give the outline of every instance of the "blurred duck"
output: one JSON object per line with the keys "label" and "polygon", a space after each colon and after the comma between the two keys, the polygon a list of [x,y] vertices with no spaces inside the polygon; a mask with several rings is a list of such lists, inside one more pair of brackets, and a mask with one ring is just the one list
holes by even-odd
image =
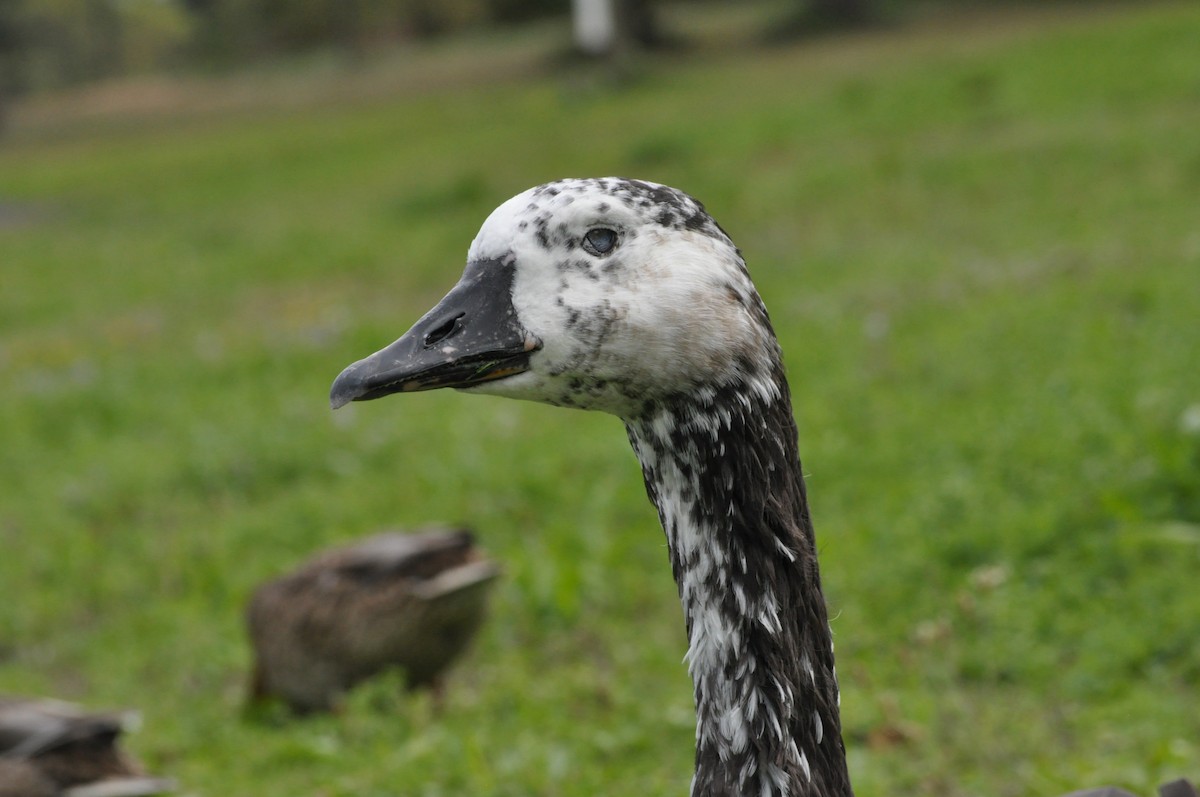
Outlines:
{"label": "blurred duck", "polygon": [[249,693],[252,704],[277,696],[299,713],[334,710],[350,687],[392,666],[403,669],[409,689],[430,688],[440,697],[444,670],[463,652],[483,620],[487,593],[500,569],[475,546],[470,531],[433,529],[413,534],[385,533],[321,553],[292,572],[262,585],[252,594],[247,613],[248,630],[256,659]]}
{"label": "blurred duck", "polygon": [[173,781],[146,776],[136,762],[118,746],[118,737],[137,718],[134,712],[108,713],[90,713],[73,704],[54,700],[0,696],[0,797],[132,797],[161,794],[174,789]]}

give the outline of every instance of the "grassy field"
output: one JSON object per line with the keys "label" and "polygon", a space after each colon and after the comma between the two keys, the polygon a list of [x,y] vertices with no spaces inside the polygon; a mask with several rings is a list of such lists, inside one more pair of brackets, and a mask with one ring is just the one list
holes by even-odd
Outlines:
{"label": "grassy field", "polygon": [[[192,795],[685,795],[691,772],[693,720],[681,617],[660,530],[616,419],[447,392],[327,410],[327,388],[341,367],[397,337],[458,278],[467,245],[490,208],[520,189],[557,176],[617,173],[668,182],[699,196],[743,249],[785,347],[836,634],[851,771],[860,795],[1046,795],[1112,782],[1147,794],[1161,779],[1200,774],[1200,55],[1200,4],[1160,2],[1102,6],[1078,4],[919,20],[893,30],[767,49],[707,47],[639,65],[622,82],[540,65],[541,38],[451,41],[353,74],[310,64],[302,74],[155,83],[172,101],[106,113],[98,91],[30,105],[0,147],[0,690],[142,708],[146,725],[129,743],[152,770],[177,777]],[[399,692],[395,677],[364,686],[338,718],[241,717],[248,658],[240,612],[252,587],[324,545],[388,527],[447,520],[470,524],[507,570],[482,637],[454,676],[444,711]]]}

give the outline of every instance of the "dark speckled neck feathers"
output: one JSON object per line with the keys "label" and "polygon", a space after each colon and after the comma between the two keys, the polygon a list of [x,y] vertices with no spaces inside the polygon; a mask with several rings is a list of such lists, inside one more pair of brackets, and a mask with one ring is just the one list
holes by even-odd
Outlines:
{"label": "dark speckled neck feathers", "polygon": [[689,670],[694,681],[697,712],[696,772],[692,788],[693,797],[796,797],[800,795],[851,796],[840,729],[839,701],[832,645],[797,446],[797,433],[783,369],[776,363],[769,378],[695,390],[627,422],[630,439],[642,465],[647,490],[664,527],[687,624]]}

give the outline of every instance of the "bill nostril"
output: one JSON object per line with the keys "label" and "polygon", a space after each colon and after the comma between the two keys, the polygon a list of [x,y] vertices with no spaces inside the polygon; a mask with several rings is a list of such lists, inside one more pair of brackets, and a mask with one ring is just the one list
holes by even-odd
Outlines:
{"label": "bill nostril", "polygon": [[427,347],[433,346],[449,337],[457,331],[461,326],[460,321],[465,313],[459,313],[445,319],[439,323],[424,336],[424,345]]}

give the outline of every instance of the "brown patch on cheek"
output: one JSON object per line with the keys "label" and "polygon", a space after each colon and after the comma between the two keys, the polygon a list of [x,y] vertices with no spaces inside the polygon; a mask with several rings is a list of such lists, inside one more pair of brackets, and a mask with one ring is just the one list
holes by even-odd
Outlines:
{"label": "brown patch on cheek", "polygon": [[708,290],[699,292],[684,306],[677,308],[683,329],[693,328],[688,355],[691,366],[712,375],[725,374],[755,356],[763,344],[761,330],[752,322],[735,291]]}

